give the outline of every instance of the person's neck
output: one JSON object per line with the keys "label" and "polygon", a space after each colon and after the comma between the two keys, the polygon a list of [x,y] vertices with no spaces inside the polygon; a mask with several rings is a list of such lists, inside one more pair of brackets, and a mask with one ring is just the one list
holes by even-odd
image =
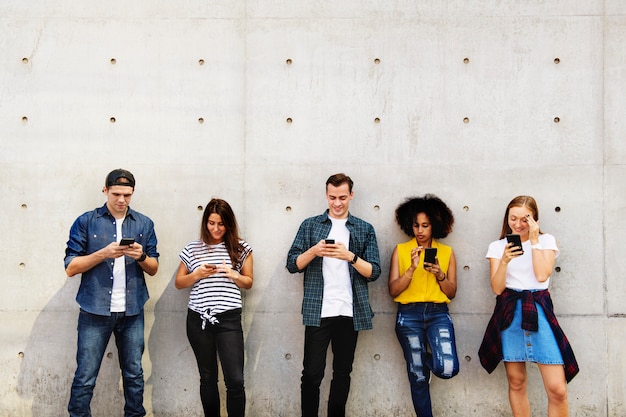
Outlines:
{"label": "person's neck", "polygon": [[432,245],[433,239],[431,238],[424,242],[423,243],[416,239],[415,239],[418,246],[428,247],[432,247]]}
{"label": "person's neck", "polygon": [[120,220],[125,218],[128,213],[128,206],[125,210],[124,213],[120,214],[115,212],[107,205],[107,208],[109,212],[116,220]]}
{"label": "person's neck", "polygon": [[348,218],[349,217],[349,213],[346,213],[344,216],[340,217],[335,216],[329,211],[327,216],[333,220],[344,220]]}

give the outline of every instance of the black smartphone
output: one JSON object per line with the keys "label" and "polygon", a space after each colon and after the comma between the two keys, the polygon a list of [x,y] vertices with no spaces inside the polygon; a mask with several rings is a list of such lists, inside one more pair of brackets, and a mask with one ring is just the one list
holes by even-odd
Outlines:
{"label": "black smartphone", "polygon": [[518,234],[507,234],[506,237],[508,243],[513,243],[513,247],[518,246],[523,255],[523,249],[520,235]]}
{"label": "black smartphone", "polygon": [[135,243],[135,239],[133,238],[122,238],[119,243],[120,246],[127,246],[132,244]]}
{"label": "black smartphone", "polygon": [[335,244],[335,239],[325,239],[325,243],[328,244]]}
{"label": "black smartphone", "polygon": [[436,264],[436,262],[437,248],[425,248],[424,257],[424,263]]}

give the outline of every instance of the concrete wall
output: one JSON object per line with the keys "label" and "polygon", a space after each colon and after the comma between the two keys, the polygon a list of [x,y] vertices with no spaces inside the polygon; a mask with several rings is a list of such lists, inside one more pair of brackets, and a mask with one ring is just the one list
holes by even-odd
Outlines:
{"label": "concrete wall", "polygon": [[[159,274],[149,280],[151,298],[146,307],[145,404],[150,416],[201,416],[196,365],[184,332],[187,292],[172,287],[180,249],[197,236],[203,206],[214,195],[230,201],[255,252],[255,285],[245,294],[246,370],[249,416],[298,416],[303,334],[300,313],[303,279],[284,270],[285,256],[301,220],[325,209],[324,182],[331,173],[344,171],[356,182],[352,212],[376,226],[383,263],[383,277],[370,286],[375,328],[360,335],[348,409],[351,416],[412,416],[403,358],[393,331],[395,307],[387,292],[386,277],[393,244],[405,239],[392,219],[395,207],[407,196],[433,192],[448,202],[457,217],[455,231],[445,240],[455,248],[460,269],[458,295],[451,305],[463,369],[455,379],[432,381],[434,408],[438,416],[497,416],[509,414],[505,376],[501,366],[490,376],[480,366],[476,353],[494,302],[488,283],[487,244],[498,237],[504,207],[515,194],[532,194],[540,204],[542,229],[556,235],[562,247],[551,289],[559,318],[575,349],[582,371],[569,386],[571,416],[626,416],[626,316],[623,243],[625,225],[626,125],[626,4],[621,0],[532,0],[318,1],[243,0],[123,1],[3,0],[0,4],[0,264],[2,288],[0,295],[0,417],[63,416],[74,369],[77,278],[66,279],[62,262],[69,226],[79,214],[102,204],[103,176],[114,167],[131,169],[138,182],[132,206],[155,220],[161,255]],[[123,415],[116,349],[112,343],[103,364],[93,404],[94,417]],[[529,366],[533,415],[546,415],[546,398],[536,366]]]}

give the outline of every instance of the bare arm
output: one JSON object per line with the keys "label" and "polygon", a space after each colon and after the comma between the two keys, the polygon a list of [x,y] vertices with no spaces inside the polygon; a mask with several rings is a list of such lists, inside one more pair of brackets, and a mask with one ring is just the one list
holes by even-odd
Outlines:
{"label": "bare arm", "polygon": [[519,256],[523,253],[520,249],[512,246],[512,243],[507,243],[501,259],[489,258],[490,266],[490,279],[492,290],[496,295],[500,295],[506,288],[506,278],[508,265],[511,260]]}
{"label": "bare arm", "polygon": [[454,252],[452,250],[450,258],[447,272],[445,273],[439,268],[438,259],[436,264],[431,267],[424,268],[429,272],[433,273],[442,291],[449,299],[453,299],[455,297],[457,289],[457,275],[456,260]]}
{"label": "bare arm", "polygon": [[197,268],[193,272],[188,272],[186,265],[181,261],[179,265],[175,279],[175,288],[180,289],[187,288],[192,286],[201,279],[207,278],[212,275],[216,273],[216,265],[205,264]]}
{"label": "bare arm", "polygon": [[419,263],[421,248],[415,248],[411,253],[412,261],[411,265],[404,274],[400,275],[397,248],[396,246],[392,254],[390,265],[389,278],[388,277],[389,294],[395,298],[405,290],[407,289],[411,282],[415,271]]}
{"label": "bare arm", "polygon": [[[322,248],[320,252],[323,256],[334,258],[346,261],[350,263],[356,255],[348,249],[342,242],[338,242],[334,244],[323,244]],[[359,274],[366,278],[370,278],[372,275],[373,267],[371,263],[357,256],[357,261],[353,264],[352,264]]]}
{"label": "bare arm", "polygon": [[252,288],[253,282],[253,255],[251,252],[247,257],[240,273],[230,268],[225,266],[225,264],[217,266],[217,271],[223,273],[231,279],[239,288],[248,289]]}
{"label": "bare arm", "polygon": [[532,254],[533,270],[536,277],[539,282],[545,282],[550,276],[554,266],[556,254],[554,250],[550,250],[532,249]]}
{"label": "bare arm", "polygon": [[180,289],[187,288],[192,286],[199,280],[208,278],[216,274],[220,274],[229,278],[240,288],[248,289],[252,287],[253,279],[253,257],[251,252],[244,263],[241,273],[238,272],[229,267],[224,263],[220,265],[204,264],[197,268],[192,272],[188,272],[187,268],[183,262],[180,263],[175,279],[175,288]]}
{"label": "bare arm", "polygon": [[136,260],[143,271],[147,273],[151,276],[155,275],[158,269],[159,264],[157,258],[152,258],[146,255],[146,257],[143,261],[139,262],[138,259],[144,254],[142,245],[136,242],[128,246],[122,246],[123,250],[123,254],[132,258]]}
{"label": "bare arm", "polygon": [[[532,255],[533,271],[536,277],[539,282],[545,282],[550,276],[554,266],[556,254],[557,253],[553,250],[532,249]],[[535,245],[539,243],[539,225],[531,216],[527,216],[527,220],[529,225],[529,238],[531,245]]]}

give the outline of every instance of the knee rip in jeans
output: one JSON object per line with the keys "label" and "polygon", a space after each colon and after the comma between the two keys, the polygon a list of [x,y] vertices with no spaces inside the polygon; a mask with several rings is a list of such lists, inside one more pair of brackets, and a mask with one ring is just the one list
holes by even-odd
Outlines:
{"label": "knee rip in jeans", "polygon": [[451,356],[455,353],[452,350],[452,344],[450,331],[446,328],[441,328],[443,329],[439,329],[439,343],[441,348],[443,369],[440,377],[447,378],[451,378],[454,374],[454,362]]}
{"label": "knee rip in jeans", "polygon": [[411,350],[411,356],[412,358],[410,368],[411,372],[416,376],[418,381],[425,381],[426,377],[424,373],[424,366],[422,360],[422,349],[419,337],[413,336],[407,339],[409,346]]}
{"label": "knee rip in jeans", "polygon": [[439,332],[439,338],[441,342],[442,352],[447,355],[451,355],[452,353],[452,345],[451,341],[450,332],[448,329],[440,329]]}

